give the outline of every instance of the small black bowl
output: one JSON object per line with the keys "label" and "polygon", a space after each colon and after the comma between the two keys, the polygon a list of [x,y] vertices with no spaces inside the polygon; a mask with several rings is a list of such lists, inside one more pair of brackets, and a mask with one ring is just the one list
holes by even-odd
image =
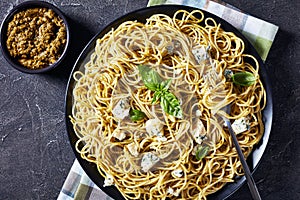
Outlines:
{"label": "small black bowl", "polygon": [[[63,14],[56,6],[47,2],[41,1],[26,1],[14,7],[4,19],[1,25],[0,41],[1,45],[1,49],[4,56],[7,61],[16,69],[23,72],[33,74],[46,72],[55,68],[60,64],[65,57],[70,43],[70,32],[68,23],[65,16]],[[31,8],[47,8],[52,10],[62,19],[64,24],[66,28],[66,43],[63,51],[59,58],[54,63],[47,66],[43,68],[37,69],[30,69],[22,65],[13,57],[9,54],[6,43],[7,39],[7,31],[9,22],[13,19],[14,15],[21,11],[25,10]]]}

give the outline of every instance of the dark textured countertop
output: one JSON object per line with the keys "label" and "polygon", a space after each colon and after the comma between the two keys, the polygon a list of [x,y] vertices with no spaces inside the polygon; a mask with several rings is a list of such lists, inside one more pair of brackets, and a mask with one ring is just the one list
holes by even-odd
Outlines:
{"label": "dark textured countertop", "polygon": [[[132,0],[90,0],[51,0],[50,2],[58,6],[68,18],[72,29],[72,47],[65,62],[59,68],[47,74],[35,75],[28,75],[15,70],[8,64],[1,53],[0,58],[0,199],[56,199],[64,181],[74,160],[74,156],[67,137],[64,120],[64,96],[68,78],[71,69],[80,52],[90,39],[104,26],[116,18],[128,12],[146,6],[147,0],[136,1]],[[227,2],[255,16],[275,24],[280,28],[266,63],[266,67],[272,84],[274,109],[274,119],[270,139],[262,161],[254,176],[263,199],[273,200],[278,199],[295,200],[300,198],[300,105],[300,13],[300,1],[294,0],[287,1],[283,0],[264,1],[232,0],[227,0]],[[23,1],[15,0],[0,1],[0,22],[12,7]],[[251,199],[246,184],[228,199]]]}

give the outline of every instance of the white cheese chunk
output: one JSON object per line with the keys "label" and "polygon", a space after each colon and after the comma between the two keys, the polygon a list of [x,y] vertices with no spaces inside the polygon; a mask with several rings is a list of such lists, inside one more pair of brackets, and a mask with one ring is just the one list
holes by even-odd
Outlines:
{"label": "white cheese chunk", "polygon": [[159,119],[150,119],[146,121],[146,132],[151,136],[157,136],[157,140],[160,141],[166,141],[167,139],[164,135],[163,129],[164,125],[161,123]]}
{"label": "white cheese chunk", "polygon": [[204,138],[205,138],[206,132],[205,128],[201,120],[200,119],[196,119],[194,123],[192,125],[191,129],[191,133],[196,143],[201,144]]}
{"label": "white cheese chunk", "polygon": [[125,118],[125,117],[129,115],[130,107],[130,106],[129,102],[127,98],[126,98],[119,100],[115,107],[113,108],[112,113],[116,118],[121,120]]}
{"label": "white cheese chunk", "polygon": [[126,138],[126,136],[125,132],[118,129],[117,129],[113,131],[112,136],[116,138],[120,141],[121,141]]}
{"label": "white cheese chunk", "polygon": [[182,73],[182,69],[178,68],[179,69],[175,69],[174,72],[175,75],[178,75]]}
{"label": "white cheese chunk", "polygon": [[176,193],[173,188],[169,187],[167,190],[167,193],[177,197],[179,196],[179,190],[176,190]]}
{"label": "white cheese chunk", "polygon": [[207,47],[203,46],[199,47],[201,48],[196,48],[192,49],[192,52],[194,56],[198,63],[199,64],[201,63],[209,58],[209,55],[207,51]]}
{"label": "white cheese chunk", "polygon": [[103,187],[112,186],[114,182],[113,177],[112,175],[108,174],[106,174],[106,178],[105,178]]}
{"label": "white cheese chunk", "polygon": [[243,117],[242,118],[235,120],[233,124],[232,123],[232,128],[235,133],[235,134],[239,134],[247,130],[249,130],[250,126],[249,120],[247,118]]}
{"label": "white cheese chunk", "polygon": [[132,156],[133,155],[135,157],[137,157],[139,154],[138,150],[138,146],[133,142],[131,143],[127,145],[126,145],[128,150]]}
{"label": "white cheese chunk", "polygon": [[225,127],[227,127],[227,124],[225,120],[223,123],[224,128]]}
{"label": "white cheese chunk", "polygon": [[183,171],[180,169],[175,169],[177,170],[173,170],[172,173],[173,175],[179,178],[183,176]]}
{"label": "white cheese chunk", "polygon": [[157,139],[157,141],[166,142],[167,140],[168,139],[164,136],[158,136]]}
{"label": "white cheese chunk", "polygon": [[202,112],[198,109],[196,111],[196,115],[197,117],[201,117],[202,116]]}
{"label": "white cheese chunk", "polygon": [[152,153],[151,152],[147,152],[147,154],[146,152],[142,158],[142,159],[141,163],[142,171],[147,172],[159,161],[159,158]]}

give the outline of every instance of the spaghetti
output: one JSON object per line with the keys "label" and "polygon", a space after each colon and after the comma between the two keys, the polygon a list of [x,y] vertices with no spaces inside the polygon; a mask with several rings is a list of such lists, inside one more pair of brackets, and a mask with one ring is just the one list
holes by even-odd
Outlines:
{"label": "spaghetti", "polygon": [[[253,56],[244,54],[244,42],[232,33],[224,31],[212,18],[205,18],[202,12],[198,10],[190,12],[179,10],[171,17],[161,14],[151,16],[146,23],[127,21],[97,40],[95,51],[91,56],[89,62],[85,65],[84,72],[78,71],[73,74],[76,83],[73,92],[73,103],[71,121],[78,139],[76,149],[84,159],[96,164],[100,173],[105,179],[104,186],[115,185],[126,199],[206,199],[206,196],[220,189],[237,175],[243,174],[240,162],[222,118],[226,117],[235,123],[238,131],[243,124],[247,128],[236,134],[245,157],[249,155],[254,145],[258,143],[263,134],[262,111],[266,102],[265,91],[258,75],[259,65]],[[168,91],[176,97],[182,111],[182,117],[176,117],[166,112],[158,102],[153,102],[154,92],[147,88],[139,70],[139,66],[146,66],[162,80],[169,80]],[[251,86],[245,87],[234,84],[224,73],[235,73],[244,71],[252,73],[256,80]],[[131,110],[137,110],[145,117],[133,122],[129,117]],[[208,151],[199,158],[198,152],[203,146]],[[230,107],[230,112],[223,111],[225,107]],[[254,66],[245,60],[253,60]],[[237,123],[243,121],[242,125]]]}

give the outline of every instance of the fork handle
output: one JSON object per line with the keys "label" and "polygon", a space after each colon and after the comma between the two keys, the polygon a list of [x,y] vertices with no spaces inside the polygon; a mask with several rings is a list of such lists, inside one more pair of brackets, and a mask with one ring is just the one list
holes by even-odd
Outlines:
{"label": "fork handle", "polygon": [[225,120],[230,133],[234,144],[238,154],[240,160],[242,164],[243,169],[244,169],[247,182],[253,200],[261,200],[261,198],[258,190],[256,185],[249,168],[247,164],[241,149],[235,134],[232,128],[230,121],[227,119]]}

